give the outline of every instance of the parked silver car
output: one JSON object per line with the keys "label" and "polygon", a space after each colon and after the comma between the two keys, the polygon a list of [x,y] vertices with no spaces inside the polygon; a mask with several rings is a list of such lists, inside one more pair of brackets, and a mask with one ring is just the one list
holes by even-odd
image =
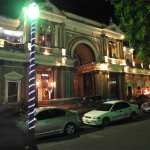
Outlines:
{"label": "parked silver car", "polygon": [[[35,108],[35,137],[41,137],[43,136],[56,134],[60,133],[64,133],[69,135],[73,134],[76,130],[81,124],[78,113],[74,111],[55,107],[38,107],[40,108]],[[26,133],[28,130],[28,114],[27,114],[17,118],[17,122],[18,126],[24,130]]]}

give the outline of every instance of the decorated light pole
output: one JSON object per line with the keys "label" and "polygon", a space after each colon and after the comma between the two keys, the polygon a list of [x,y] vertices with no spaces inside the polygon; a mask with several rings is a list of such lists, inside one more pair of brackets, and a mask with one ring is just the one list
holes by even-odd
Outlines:
{"label": "decorated light pole", "polygon": [[35,56],[35,24],[37,19],[39,15],[39,9],[38,5],[34,2],[30,4],[28,8],[27,13],[28,16],[31,20],[31,45],[30,58],[29,75],[29,79],[28,96],[28,123],[29,131],[28,129],[29,137],[29,146],[33,145],[34,142],[35,128],[34,124],[35,120],[34,116],[35,100],[36,95],[35,78],[35,62],[34,64]]}

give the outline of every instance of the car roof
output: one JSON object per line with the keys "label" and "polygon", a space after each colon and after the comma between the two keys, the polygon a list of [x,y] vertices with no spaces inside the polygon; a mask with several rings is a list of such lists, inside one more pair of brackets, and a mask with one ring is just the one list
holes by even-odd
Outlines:
{"label": "car roof", "polygon": [[103,103],[108,104],[114,104],[118,102],[125,102],[122,100],[111,100]]}
{"label": "car roof", "polygon": [[36,110],[34,111],[39,112],[43,110],[50,109],[55,109],[55,108],[59,109],[63,109],[63,110],[65,109],[53,106],[47,106],[43,107],[38,107],[34,109]]}

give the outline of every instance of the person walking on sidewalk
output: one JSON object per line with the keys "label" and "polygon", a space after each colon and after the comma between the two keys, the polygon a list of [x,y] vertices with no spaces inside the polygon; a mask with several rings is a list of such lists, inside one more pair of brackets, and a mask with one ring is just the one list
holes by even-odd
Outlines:
{"label": "person walking on sidewalk", "polygon": [[22,98],[21,97],[20,104],[20,111],[23,113],[27,112],[26,111],[26,103],[24,99]]}

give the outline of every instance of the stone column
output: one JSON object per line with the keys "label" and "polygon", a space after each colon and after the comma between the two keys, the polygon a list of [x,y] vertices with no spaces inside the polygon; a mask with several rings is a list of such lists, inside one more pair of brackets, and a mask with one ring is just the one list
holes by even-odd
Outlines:
{"label": "stone column", "polygon": [[60,96],[61,98],[65,97],[65,69],[66,67],[65,66],[61,66],[60,69],[59,77],[60,81],[59,80],[60,84]]}
{"label": "stone column", "polygon": [[121,98],[125,100],[126,98],[126,93],[127,89],[126,84],[125,73],[121,73],[121,89],[122,97]]}
{"label": "stone column", "polygon": [[57,83],[56,84],[54,88],[54,98],[58,98],[58,95],[59,91],[58,93],[59,89],[59,85],[58,81],[59,83],[58,77],[59,79],[58,74],[58,67],[54,67],[53,70],[53,82]]}
{"label": "stone column", "polygon": [[123,83],[121,79],[121,73],[118,73],[118,80],[119,90],[118,88],[119,92],[118,90],[119,94],[119,99],[122,99],[123,98],[122,93],[122,83]]}
{"label": "stone column", "polygon": [[[3,61],[1,59],[0,62],[0,81],[2,81],[3,81],[2,78],[3,75],[2,66]],[[2,101],[2,86],[3,86],[2,82],[1,82],[0,87],[0,101]]]}
{"label": "stone column", "polygon": [[54,94],[55,92],[54,97],[59,98],[61,98],[65,96],[65,86],[64,88],[65,82],[65,70],[64,72],[65,68],[66,67],[60,66],[56,67],[54,69],[54,81],[56,81],[56,87],[54,92]]}
{"label": "stone column", "polygon": [[64,37],[65,37],[64,33],[65,35],[64,31],[65,29],[64,28],[65,24],[63,22],[61,25],[60,40],[60,45],[63,49],[65,45],[64,44],[64,40],[65,42]]}
{"label": "stone column", "polygon": [[74,77],[72,68],[67,68],[66,66],[65,70],[64,79],[64,97],[73,97],[74,95],[74,80],[73,75]]}
{"label": "stone column", "polygon": [[30,26],[31,24],[29,20],[25,19],[24,23],[23,34],[24,32],[23,39],[23,43],[27,43],[30,42],[30,29],[31,27]]}
{"label": "stone column", "polygon": [[108,73],[107,78],[107,89],[108,87],[107,92],[107,98],[110,98],[110,78],[109,74],[111,73]]}
{"label": "stone column", "polygon": [[35,44],[38,44],[39,42],[39,25],[38,20],[35,25]]}
{"label": "stone column", "polygon": [[103,85],[103,98],[107,98],[108,87],[107,82],[107,76],[104,72],[103,77],[103,81],[102,79]]}
{"label": "stone column", "polygon": [[59,37],[58,32],[59,34],[58,29],[58,25],[55,25],[55,33],[54,38],[55,36],[54,43],[55,41],[54,46],[54,47],[58,47],[58,35]]}
{"label": "stone column", "polygon": [[101,75],[98,73],[97,73],[93,76],[95,76],[95,88],[94,86],[95,90],[95,95],[102,95],[101,90],[101,84],[102,86],[101,81]]}
{"label": "stone column", "polygon": [[103,34],[102,37],[102,53],[101,51],[102,59],[102,63],[104,60],[104,56],[107,56],[107,49],[108,49],[106,36]]}

